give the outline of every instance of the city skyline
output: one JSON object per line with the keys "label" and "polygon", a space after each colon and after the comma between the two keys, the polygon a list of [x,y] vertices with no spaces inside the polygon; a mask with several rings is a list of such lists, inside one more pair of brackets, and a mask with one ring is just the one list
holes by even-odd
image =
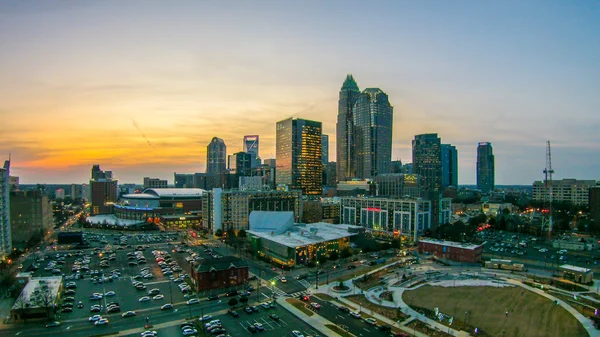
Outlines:
{"label": "city skyline", "polygon": [[474,1],[421,3],[381,1],[371,6],[353,6],[341,1],[296,3],[259,2],[248,5],[241,1],[224,4],[182,2],[178,7],[160,2],[83,1],[73,3],[35,2],[0,3],[0,74],[0,159],[11,157],[11,175],[19,176],[21,183],[86,183],[92,164],[110,168],[120,182],[140,183],[145,175],[173,181],[173,172],[193,173],[206,171],[206,146],[214,136],[229,144],[228,155],[241,151],[243,135],[260,135],[260,158],[275,158],[275,122],[292,117],[322,122],[323,134],[329,134],[329,159],[335,158],[337,108],[340,83],[351,72],[364,88],[383,88],[394,108],[392,160],[411,161],[411,141],[417,134],[436,133],[460,152],[458,184],[476,184],[477,143],[488,142],[494,145],[496,185],[530,184],[543,178],[546,140],[551,140],[555,178],[597,179],[600,162],[599,110],[600,72],[600,46],[594,33],[600,30],[600,4],[592,1],[569,3],[539,1],[483,3]]}

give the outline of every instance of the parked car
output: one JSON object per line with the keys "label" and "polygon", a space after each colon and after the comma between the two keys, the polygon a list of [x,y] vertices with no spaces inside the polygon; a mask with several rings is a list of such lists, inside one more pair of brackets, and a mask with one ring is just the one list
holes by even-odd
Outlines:
{"label": "parked car", "polygon": [[239,313],[231,309],[227,309],[229,310],[227,311],[229,315],[236,318],[239,317]]}

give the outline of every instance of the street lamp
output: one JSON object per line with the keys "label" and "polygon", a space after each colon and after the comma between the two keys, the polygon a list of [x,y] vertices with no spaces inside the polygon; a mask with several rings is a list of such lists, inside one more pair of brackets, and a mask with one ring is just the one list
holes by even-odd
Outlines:
{"label": "street lamp", "polygon": [[272,289],[272,301],[274,298],[274,293],[275,281],[273,281],[275,280],[271,281]]}

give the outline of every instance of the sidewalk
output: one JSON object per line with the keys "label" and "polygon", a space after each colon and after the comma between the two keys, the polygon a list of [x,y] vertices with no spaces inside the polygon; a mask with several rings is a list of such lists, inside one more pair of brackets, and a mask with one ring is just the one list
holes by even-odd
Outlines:
{"label": "sidewalk", "polygon": [[276,299],[276,303],[290,312],[297,317],[317,330],[321,333],[326,336],[335,337],[343,337],[325,326],[326,324],[330,324],[337,325],[324,318],[320,314],[315,314],[312,316],[308,316],[298,309],[291,304],[286,301],[286,298],[279,297]]}

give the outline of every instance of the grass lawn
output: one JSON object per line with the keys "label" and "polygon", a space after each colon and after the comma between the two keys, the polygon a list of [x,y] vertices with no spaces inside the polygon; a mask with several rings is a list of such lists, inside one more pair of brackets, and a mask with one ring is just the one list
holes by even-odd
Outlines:
{"label": "grass lawn", "polygon": [[[424,286],[416,290],[406,291],[403,295],[403,300],[411,306],[426,308],[430,310],[437,306],[444,314],[452,316],[457,320],[464,322],[466,315],[468,325],[476,327],[491,336],[542,336],[546,337],[557,336],[588,336],[587,332],[579,322],[568,312],[548,299],[518,287],[497,288],[493,287],[442,287]],[[508,309],[509,315],[504,314]]]}
{"label": "grass lawn", "polygon": [[291,299],[286,299],[287,302],[291,304],[298,309],[308,316],[313,316],[314,314],[312,311],[306,308],[306,303],[299,300],[298,299],[290,298]]}

